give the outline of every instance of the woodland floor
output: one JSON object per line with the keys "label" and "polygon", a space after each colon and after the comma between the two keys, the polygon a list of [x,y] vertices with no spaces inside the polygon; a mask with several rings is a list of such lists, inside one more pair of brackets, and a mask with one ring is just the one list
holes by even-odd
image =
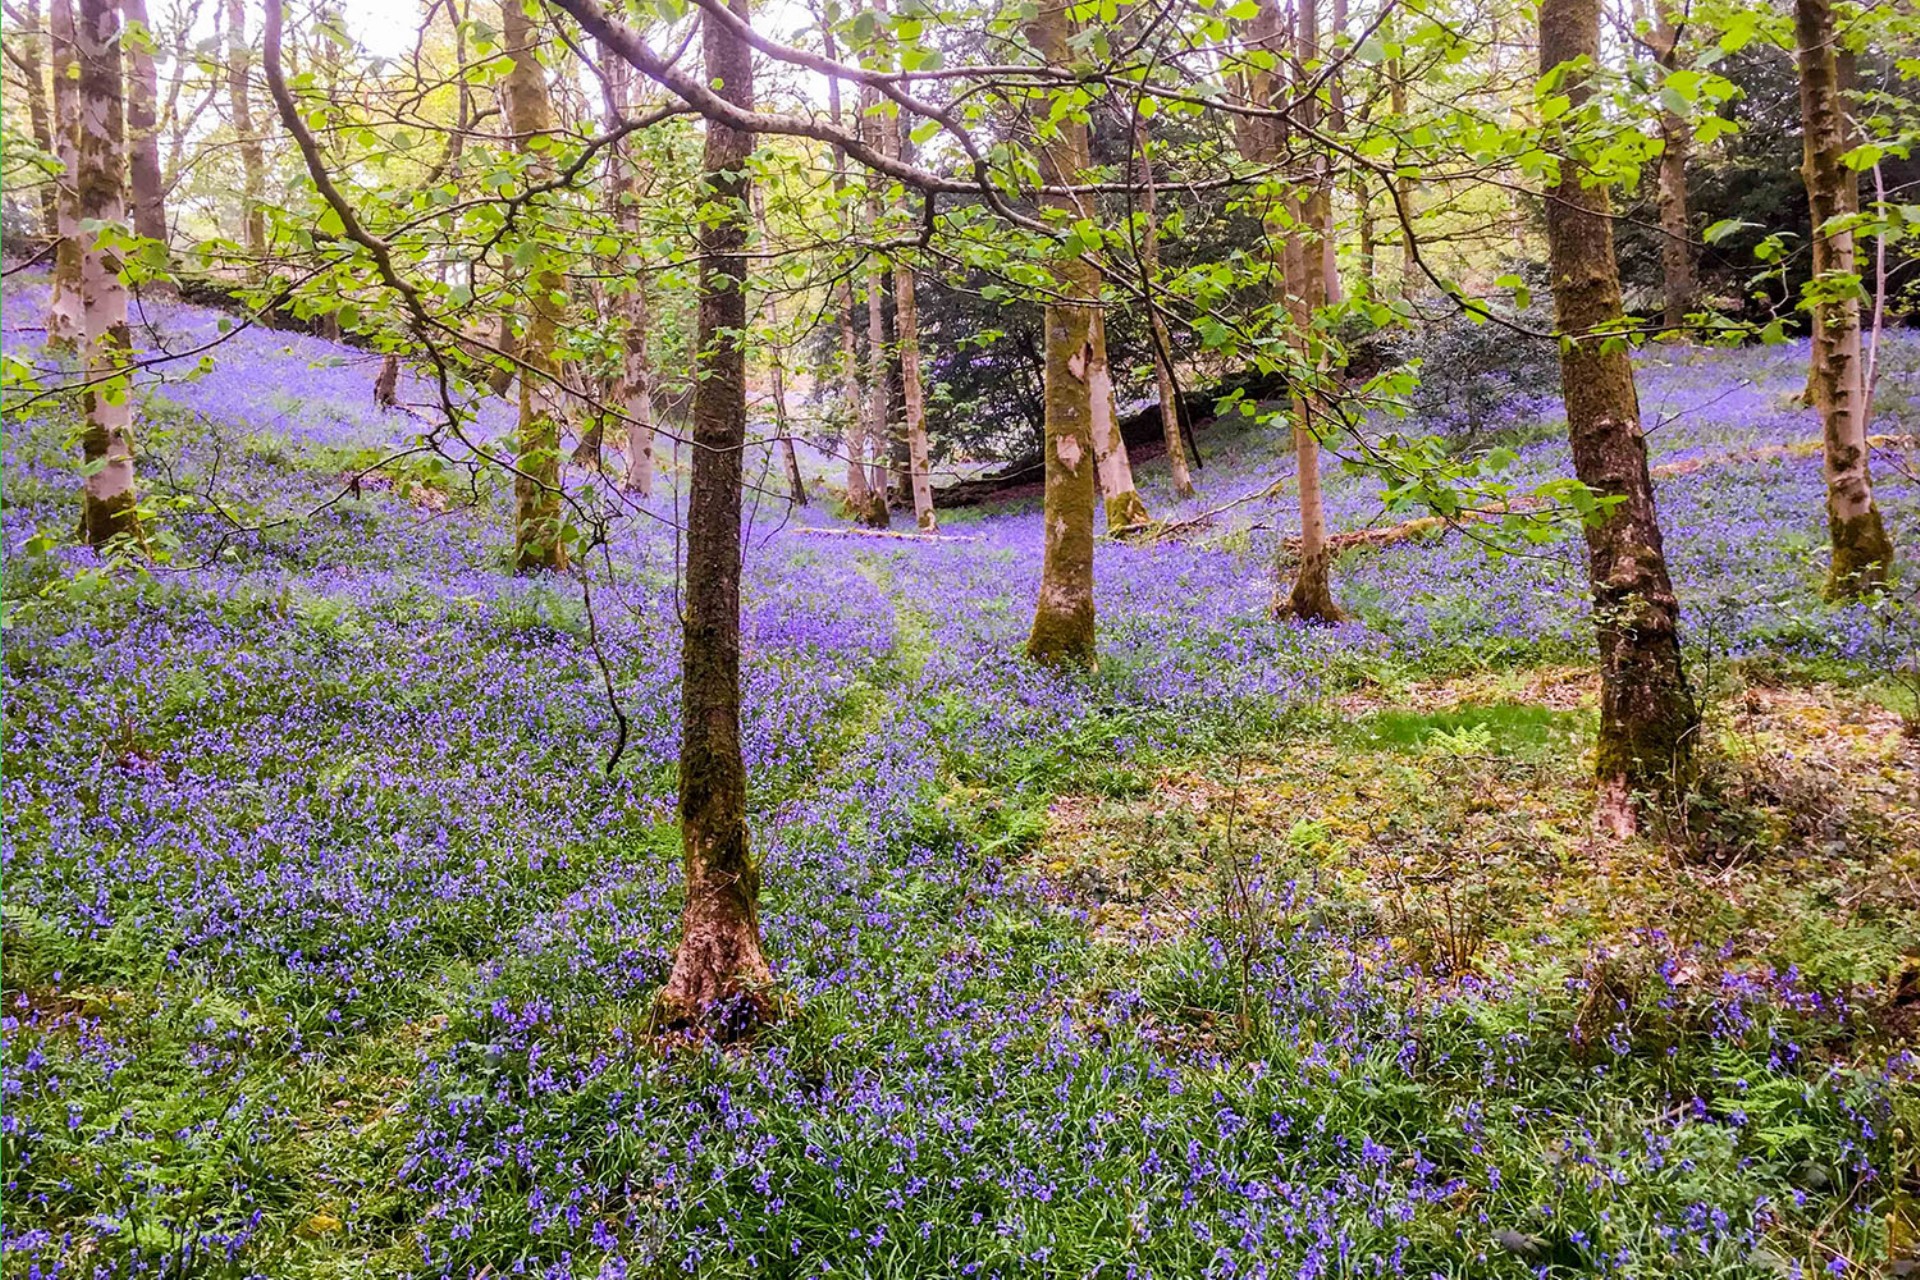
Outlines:
{"label": "woodland floor", "polygon": [[[1920,754],[1905,617],[1820,603],[1820,470],[1808,415],[1788,403],[1805,348],[1645,355],[1660,499],[1707,719],[1702,783],[1643,840],[1599,842],[1587,822],[1595,691],[1577,551],[1563,539],[1511,556],[1441,528],[1349,547],[1334,580],[1353,623],[1311,631],[1272,618],[1289,525],[1285,432],[1252,424],[1213,431],[1199,499],[1179,507],[1143,467],[1148,503],[1175,520],[1245,500],[1172,538],[1100,546],[1101,671],[1037,673],[1017,656],[1038,572],[1038,518],[1029,506],[953,515],[947,543],[860,538],[827,513],[761,498],[748,536],[746,740],[768,950],[789,999],[787,1019],[746,1043],[694,1045],[652,1034],[647,1009],[670,959],[679,894],[672,806],[677,654],[670,491],[618,534],[591,627],[578,584],[506,574],[504,495],[454,469],[413,468],[305,518],[244,533],[168,500],[200,491],[252,526],[311,509],[418,424],[371,409],[362,354],[249,330],[205,377],[151,389],[142,443],[174,566],[141,578],[71,548],[70,410],[15,424],[6,441],[5,1275],[1751,1276],[1908,1274],[1920,1234]],[[1888,351],[1880,426],[1892,438],[1920,428],[1920,343]],[[1565,466],[1552,421],[1495,424],[1524,482]],[[1391,524],[1367,480],[1329,474],[1330,512],[1344,532]],[[1879,475],[1896,543],[1920,548],[1920,497],[1885,456]],[[188,344],[213,317],[160,307],[142,341]],[[30,289],[7,298],[7,353],[31,353]],[[614,769],[603,655],[631,731]]]}

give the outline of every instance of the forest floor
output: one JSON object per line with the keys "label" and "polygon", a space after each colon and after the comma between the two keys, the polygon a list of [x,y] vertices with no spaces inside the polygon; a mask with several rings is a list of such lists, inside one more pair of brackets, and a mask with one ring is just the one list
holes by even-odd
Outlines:
{"label": "forest floor", "polygon": [[[1599,840],[1588,823],[1595,683],[1578,548],[1563,538],[1515,555],[1444,528],[1348,548],[1334,579],[1353,622],[1321,630],[1275,621],[1270,607],[1287,561],[1289,451],[1278,425],[1214,432],[1198,499],[1178,505],[1143,467],[1147,501],[1174,520],[1241,502],[1177,537],[1099,547],[1100,671],[1038,672],[1018,657],[1038,573],[1039,521],[1030,506],[953,514],[947,542],[863,538],[762,495],[747,538],[745,731],[766,940],[789,1016],[746,1042],[698,1045],[655,1033],[648,1004],[670,961],[679,897],[673,801],[678,649],[671,486],[614,539],[590,618],[578,582],[506,574],[505,494],[454,469],[415,468],[328,505],[347,475],[418,427],[371,407],[365,356],[310,339],[244,331],[205,376],[148,388],[141,411],[154,538],[174,562],[143,576],[72,548],[71,409],[56,406],[8,431],[5,542],[4,1274],[358,1276],[1891,1276],[1910,1272],[1920,1229],[1920,756],[1906,614],[1820,602],[1821,482],[1808,414],[1788,403],[1805,348],[1644,355],[1660,500],[1707,722],[1700,784],[1637,840]],[[1886,352],[1881,429],[1892,439],[1920,427],[1920,342]],[[1553,422],[1501,424],[1522,481],[1565,467]],[[1368,481],[1329,471],[1332,522],[1348,532],[1388,523]],[[1896,543],[1920,547],[1920,495],[1893,467],[1878,473]],[[188,346],[216,321],[193,307],[155,307],[141,341]],[[7,353],[31,355],[32,289],[7,297]],[[629,725],[617,764],[603,669]]]}

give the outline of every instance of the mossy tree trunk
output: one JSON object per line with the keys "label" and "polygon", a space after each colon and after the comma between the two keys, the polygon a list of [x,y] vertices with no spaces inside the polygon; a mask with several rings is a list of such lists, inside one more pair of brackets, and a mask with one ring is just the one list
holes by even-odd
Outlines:
{"label": "mossy tree trunk", "polygon": [[49,0],[54,152],[63,169],[56,186],[56,243],[47,317],[47,346],[56,353],[70,354],[78,349],[83,332],[82,273],[83,246],[80,231],[79,162],[80,99],[77,77],[78,61],[73,0]]}
{"label": "mossy tree trunk", "polygon": [[[1063,253],[1050,264],[1058,297],[1045,307],[1045,365],[1043,547],[1042,575],[1027,654],[1041,663],[1091,666],[1096,659],[1094,591],[1094,508],[1097,491],[1092,433],[1092,328],[1099,291],[1098,273],[1078,256]],[[1078,179],[1087,150],[1084,123],[1067,117],[1048,124],[1035,119],[1041,134],[1041,172],[1048,184],[1063,185]],[[1027,36],[1048,66],[1065,66],[1069,61],[1069,10],[1063,0],[1042,0],[1027,26]],[[1047,208],[1073,217],[1080,213],[1071,195],[1046,195]]]}
{"label": "mossy tree trunk", "polygon": [[[137,534],[135,468],[130,436],[132,403],[129,370],[132,357],[125,286],[120,282],[121,258],[103,231],[82,230],[81,283],[86,387],[83,453],[87,468],[84,491],[82,529],[86,541],[97,548],[120,536]],[[123,228],[126,217],[123,192],[125,135],[119,10],[115,0],[80,0],[75,36],[79,114],[77,191],[80,220],[104,228]]]}
{"label": "mossy tree trunk", "polygon": [[[699,233],[699,376],[694,394],[692,471],[688,507],[679,802],[686,884],[682,937],[658,1008],[668,1024],[706,1024],[718,1014],[725,1029],[773,1015],[770,972],[761,949],[757,911],[759,872],[750,850],[741,741],[740,610],[742,472],[746,435],[746,244],[750,215],[748,163],[754,135],[708,121],[703,162],[703,203],[716,213],[703,220]],[[729,102],[750,109],[753,102],[752,53],[744,41],[719,22],[701,24],[706,77]],[[733,12],[747,19],[746,0],[729,0]]]}
{"label": "mossy tree trunk", "polygon": [[1831,0],[1796,0],[1795,14],[1804,146],[1803,174],[1813,223],[1813,288],[1817,290],[1809,388],[1823,421],[1827,509],[1832,555],[1826,591],[1831,598],[1847,598],[1884,585],[1894,550],[1873,497],[1867,439],[1868,404],[1862,356],[1859,298],[1844,282],[1858,270],[1853,230],[1832,228],[1832,222],[1853,211],[1857,196],[1854,174],[1840,161],[1849,146]]}
{"label": "mossy tree trunk", "polygon": [[[514,566],[520,572],[561,569],[566,566],[566,551],[560,536],[560,426],[556,410],[558,369],[553,353],[563,308],[557,298],[566,284],[543,246],[531,266],[527,321],[520,345],[519,406],[515,463]],[[540,37],[521,0],[506,0],[502,7],[504,51],[512,63],[505,82],[505,108],[516,148],[532,158],[522,177],[529,185],[549,176],[550,167],[532,144],[553,131],[553,113],[545,73],[539,58]]]}
{"label": "mossy tree trunk", "polygon": [[[1672,797],[1688,778],[1699,717],[1684,675],[1678,631],[1678,611],[1657,520],[1630,354],[1617,330],[1624,317],[1607,190],[1584,182],[1584,168],[1574,155],[1563,154],[1545,208],[1566,410],[1576,477],[1609,506],[1585,526],[1602,683],[1597,763],[1600,825],[1617,836],[1635,830],[1639,796]],[[1543,0],[1539,10],[1541,74],[1584,58],[1586,67],[1599,63],[1600,0]],[[1574,101],[1576,116],[1589,95],[1585,70],[1570,72],[1561,87]]]}

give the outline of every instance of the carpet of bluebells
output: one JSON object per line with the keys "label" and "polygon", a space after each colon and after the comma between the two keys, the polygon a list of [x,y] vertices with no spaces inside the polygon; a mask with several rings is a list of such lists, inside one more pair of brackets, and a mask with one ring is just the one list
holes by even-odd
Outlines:
{"label": "carpet of bluebells", "polygon": [[[1915,1063],[1864,1034],[1849,994],[1650,936],[1635,984],[1577,955],[1552,972],[1421,979],[1380,932],[1316,910],[1308,887],[1254,867],[1246,892],[1270,923],[1253,947],[1229,910],[1119,945],[1049,898],[1028,857],[1053,794],[1135,786],[1159,751],[1250,740],[1384,671],[1582,661],[1591,638],[1571,539],[1512,556],[1460,533],[1349,553],[1336,572],[1351,623],[1313,631],[1274,620],[1274,559],[1288,498],[1249,501],[1187,539],[1099,548],[1100,672],[1050,675],[1019,660],[1039,566],[1034,510],[953,513],[941,543],[839,537],[824,493],[802,513],[762,497],[747,532],[745,738],[768,949],[792,1012],[744,1046],[672,1044],[650,1034],[647,1002],[669,967],[679,891],[673,796],[678,638],[672,484],[615,532],[588,610],[577,580],[507,574],[504,498],[484,477],[371,478],[337,502],[345,473],[421,431],[413,412],[374,408],[368,355],[303,336],[245,327],[211,353],[154,365],[142,394],[144,467],[171,562],[147,574],[101,569],[73,543],[72,410],[52,404],[9,424],[6,441],[4,1275],[157,1275],[1219,1277],[1880,1275],[1911,1166]],[[1642,377],[1664,523],[1691,630],[1729,657],[1769,655],[1857,674],[1884,665],[1898,640],[1872,608],[1822,606],[1821,475],[1810,414],[1789,406],[1806,354],[1796,347],[1648,353]],[[1290,468],[1278,428],[1215,429],[1191,513],[1264,491]],[[181,352],[219,336],[212,312],[149,303],[141,344]],[[1907,425],[1920,418],[1920,342],[1895,340],[1881,397]],[[1329,472],[1330,521],[1346,530],[1382,520],[1377,483]],[[1550,421],[1511,423],[1522,482],[1566,468]],[[32,358],[41,299],[27,286],[6,299],[6,352]],[[1890,478],[1882,488],[1897,543],[1920,547],[1920,496]],[[612,770],[609,679],[631,731]],[[1151,464],[1142,485],[1155,512],[1180,512]]]}

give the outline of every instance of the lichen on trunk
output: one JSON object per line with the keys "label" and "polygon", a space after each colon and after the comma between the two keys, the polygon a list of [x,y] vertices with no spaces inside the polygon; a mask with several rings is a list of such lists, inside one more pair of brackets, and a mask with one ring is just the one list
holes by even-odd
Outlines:
{"label": "lichen on trunk", "polygon": [[[1690,779],[1699,715],[1684,674],[1678,631],[1678,605],[1666,564],[1655,509],[1630,355],[1618,329],[1624,318],[1606,188],[1587,183],[1575,140],[1562,135],[1558,177],[1545,204],[1567,420],[1576,477],[1609,506],[1584,526],[1601,668],[1601,706],[1596,758],[1599,823],[1617,836],[1635,829],[1639,797],[1673,798]],[[1586,78],[1599,56],[1600,0],[1544,0],[1539,10],[1541,74],[1569,65],[1562,86],[1578,113],[1590,94]]]}

